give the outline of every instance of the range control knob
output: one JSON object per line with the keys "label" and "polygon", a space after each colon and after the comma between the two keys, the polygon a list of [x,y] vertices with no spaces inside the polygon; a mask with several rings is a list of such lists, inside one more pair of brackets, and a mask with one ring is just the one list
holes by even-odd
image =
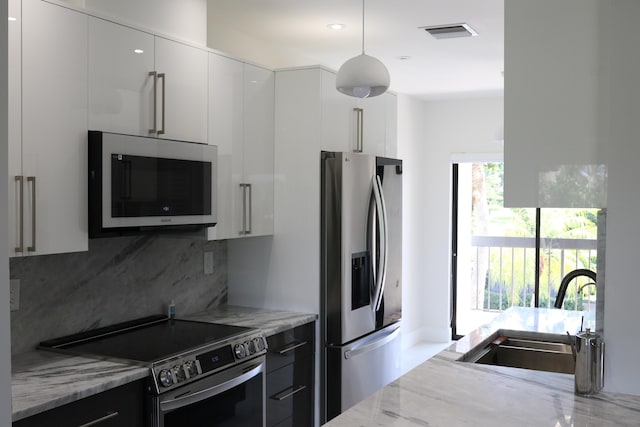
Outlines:
{"label": "range control knob", "polygon": [[158,379],[160,383],[163,387],[169,387],[173,385],[173,375],[172,371],[167,369],[162,369],[158,375]]}
{"label": "range control knob", "polygon": [[186,373],[182,366],[183,365],[175,365],[172,369],[175,380],[179,383],[187,379]]}
{"label": "range control knob", "polygon": [[198,375],[198,371],[196,361],[192,360],[185,362],[183,366],[185,371],[187,372],[190,378],[192,378]]}
{"label": "range control knob", "polygon": [[241,359],[247,356],[245,348],[243,344],[236,344],[234,348],[235,354],[237,358],[237,359]]}
{"label": "range control knob", "polygon": [[244,344],[247,346],[249,355],[255,354],[257,351],[257,349],[255,344],[253,341],[249,341]]}
{"label": "range control knob", "polygon": [[258,337],[253,340],[256,348],[258,352],[263,351],[265,348],[264,343],[261,337]]}

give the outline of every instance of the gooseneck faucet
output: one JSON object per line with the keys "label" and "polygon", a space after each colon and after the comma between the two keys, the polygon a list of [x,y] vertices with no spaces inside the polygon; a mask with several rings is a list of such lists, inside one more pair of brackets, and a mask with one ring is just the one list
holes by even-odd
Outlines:
{"label": "gooseneck faucet", "polygon": [[[558,292],[554,306],[556,308],[562,308],[562,306],[569,283],[575,278],[581,276],[586,276],[590,278],[595,284],[596,280],[596,273],[591,270],[587,269],[577,269],[570,272],[562,279]],[[585,287],[588,285],[584,285],[581,289]]]}

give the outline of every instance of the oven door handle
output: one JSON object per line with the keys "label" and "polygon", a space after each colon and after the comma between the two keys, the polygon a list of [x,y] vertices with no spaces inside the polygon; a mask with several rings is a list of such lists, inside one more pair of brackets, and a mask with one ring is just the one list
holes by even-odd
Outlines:
{"label": "oven door handle", "polygon": [[205,400],[211,397],[224,392],[245,382],[264,372],[264,362],[260,362],[255,364],[252,368],[244,373],[214,386],[201,390],[174,398],[166,400],[160,402],[160,408],[162,412],[166,412]]}

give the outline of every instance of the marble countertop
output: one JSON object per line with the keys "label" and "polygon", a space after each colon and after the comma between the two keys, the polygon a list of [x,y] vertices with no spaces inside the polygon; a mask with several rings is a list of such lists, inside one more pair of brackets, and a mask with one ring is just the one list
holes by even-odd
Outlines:
{"label": "marble countertop", "polygon": [[[16,421],[77,400],[148,376],[149,372],[148,368],[83,357],[72,356],[46,351],[33,351],[13,356],[12,361],[12,420]],[[253,327],[263,330],[266,337],[316,320],[317,315],[310,314],[232,306],[222,306],[210,311],[182,317],[186,319]]]}
{"label": "marble countertop", "polygon": [[229,325],[251,327],[261,329],[267,337],[284,331],[288,329],[306,324],[314,321],[318,318],[317,314],[313,314],[275,310],[259,309],[246,307],[226,305],[219,307],[214,310],[195,314],[183,317],[186,319],[227,324]]}
{"label": "marble countertop", "polygon": [[46,351],[34,351],[17,355],[12,358],[12,420],[16,421],[27,417],[136,380],[147,377],[150,373],[148,368],[83,357],[72,356]]}
{"label": "marble countertop", "polygon": [[[377,426],[550,426],[638,426],[640,417],[640,397],[603,392],[589,398],[574,395],[574,379],[573,375],[459,362],[473,348],[491,340],[499,334],[510,331],[533,333],[547,337],[566,335],[567,330],[573,334],[580,329],[581,313],[561,310],[514,308],[506,311],[491,323],[476,330],[451,346],[329,422],[326,427]],[[585,328],[593,321],[587,319]]]}

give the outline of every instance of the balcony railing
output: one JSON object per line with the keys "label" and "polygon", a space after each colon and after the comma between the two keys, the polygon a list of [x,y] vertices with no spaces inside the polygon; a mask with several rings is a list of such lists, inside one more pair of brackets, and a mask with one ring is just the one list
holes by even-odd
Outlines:
{"label": "balcony railing", "polygon": [[[471,243],[475,257],[474,273],[477,277],[472,278],[472,310],[500,311],[512,306],[533,306],[535,289],[535,239],[520,237],[472,236]],[[597,239],[587,239],[542,238],[540,244],[540,307],[553,307],[560,283],[565,274],[577,268],[587,268],[596,271],[597,247]],[[576,310],[595,310],[595,286],[584,286],[589,282],[589,278],[579,277],[569,285],[564,302],[564,308]]]}

